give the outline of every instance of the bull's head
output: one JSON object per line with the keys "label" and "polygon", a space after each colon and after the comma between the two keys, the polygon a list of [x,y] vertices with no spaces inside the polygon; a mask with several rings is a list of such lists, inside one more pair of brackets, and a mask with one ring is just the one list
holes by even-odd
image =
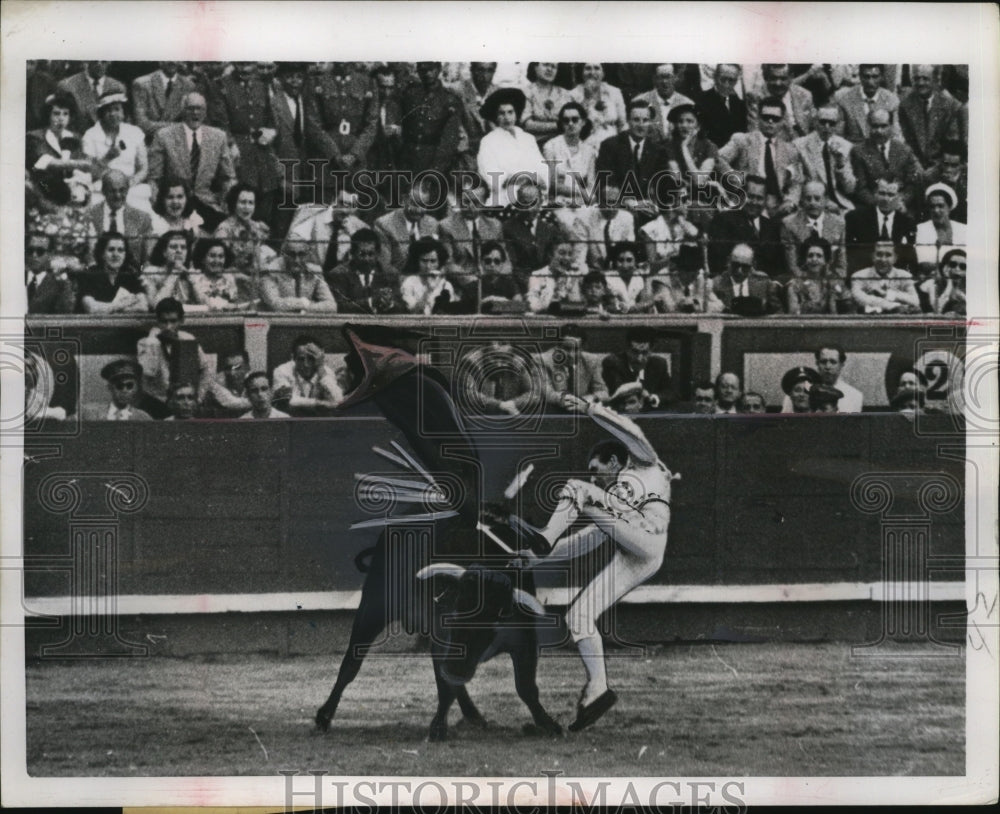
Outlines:
{"label": "bull's head", "polygon": [[453,654],[448,656],[442,674],[449,683],[463,684],[471,679],[496,637],[498,626],[514,615],[515,608],[526,614],[544,616],[545,610],[539,601],[529,593],[514,586],[505,573],[474,565],[468,568],[448,563],[439,563],[422,568],[417,575],[420,580],[436,576],[452,583],[443,609],[448,617],[447,626],[441,632],[452,646]]}

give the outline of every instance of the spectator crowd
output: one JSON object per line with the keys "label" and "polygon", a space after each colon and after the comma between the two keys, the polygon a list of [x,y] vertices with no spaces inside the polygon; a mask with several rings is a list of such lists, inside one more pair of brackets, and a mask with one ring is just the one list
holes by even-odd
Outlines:
{"label": "spectator crowd", "polygon": [[611,318],[618,314],[729,313],[753,318],[776,314],[965,314],[968,78],[964,65],[900,65],[452,63],[163,63],[139,76],[131,63],[31,62],[27,74],[25,268],[29,314],[150,314],[164,300],[178,301],[187,311],[382,314],[540,313]]}

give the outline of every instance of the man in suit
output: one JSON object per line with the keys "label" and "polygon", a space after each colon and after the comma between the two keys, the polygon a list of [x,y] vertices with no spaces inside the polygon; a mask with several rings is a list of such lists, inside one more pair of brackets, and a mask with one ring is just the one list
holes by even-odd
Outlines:
{"label": "man in suit", "polygon": [[282,255],[267,266],[260,280],[260,293],[264,309],[278,312],[335,314],[338,309],[337,303],[325,280],[320,266],[309,261],[311,248],[307,242],[294,235],[289,235],[282,247]]}
{"label": "man in suit", "polygon": [[[790,142],[811,132],[816,112],[813,104],[812,95],[808,90],[796,84],[792,84],[789,64],[763,64],[762,71],[768,97],[781,100],[784,108],[783,118],[777,131],[785,141]],[[758,128],[759,98],[750,93],[748,100],[748,130]]]}
{"label": "man in suit", "polygon": [[[303,91],[307,69],[306,62],[280,62],[277,67],[277,73],[269,95],[271,118],[276,132],[272,147],[276,158],[281,166],[279,188],[282,192],[272,215],[271,233],[280,236],[287,233],[291,224],[296,200],[296,179],[309,179],[318,170],[302,166],[309,157],[308,148],[309,140],[315,136],[316,122],[308,97]],[[313,194],[307,203],[322,203],[322,195]]]}
{"label": "man in suit", "polygon": [[725,161],[736,171],[762,177],[765,182],[766,200],[765,205],[770,216],[784,216],[794,211],[798,204],[801,188],[802,173],[797,151],[793,145],[782,137],[781,129],[785,120],[785,105],[779,98],[767,97],[758,103],[758,129],[748,133],[734,133],[730,140],[719,152],[719,158]]}
{"label": "man in suit", "polygon": [[515,206],[509,217],[503,223],[503,235],[512,269],[524,288],[531,273],[545,266],[556,243],[566,239],[565,229],[550,211],[541,213],[541,192],[535,184],[529,183],[520,186],[516,191]]}
{"label": "man in suit", "polygon": [[715,294],[723,304],[726,313],[738,314],[742,316],[762,316],[782,311],[781,287],[765,273],[754,268],[754,251],[749,245],[739,244],[733,248],[728,261],[727,269],[713,281]]}
{"label": "man in suit", "polygon": [[652,348],[656,337],[655,332],[647,328],[630,328],[626,334],[626,349],[620,352],[607,355],[602,362],[602,374],[609,393],[613,396],[624,385],[638,381],[642,386],[643,411],[664,409],[672,399],[671,379],[666,359],[662,356],[652,354]]}
{"label": "man in suit", "polygon": [[666,155],[661,145],[649,137],[653,112],[649,101],[638,99],[628,104],[628,130],[601,141],[596,162],[597,175],[601,181],[619,187],[623,199],[634,199],[638,201],[648,201],[650,197],[650,181],[656,173],[666,168]]}
{"label": "man in suit", "polygon": [[441,83],[441,62],[418,62],[417,67],[418,81],[409,83],[402,91],[400,98],[401,122],[401,145],[399,155],[400,168],[415,174],[430,168],[444,174],[453,169],[458,158],[463,119],[463,104],[457,95]]}
{"label": "man in suit", "polygon": [[478,275],[480,266],[481,248],[485,241],[503,241],[503,228],[501,222],[484,214],[483,210],[488,193],[485,186],[480,183],[462,190],[459,195],[459,207],[440,222],[440,238],[449,254],[446,269],[449,274],[468,275]]}
{"label": "man in suit", "polygon": [[146,134],[148,144],[156,131],[168,124],[178,121],[182,113],[184,96],[195,90],[194,81],[179,73],[179,62],[160,62],[158,70],[135,79],[132,84],[132,95],[135,124]]}
{"label": "man in suit", "polygon": [[900,264],[908,268],[916,261],[913,247],[916,224],[908,214],[899,210],[899,184],[897,179],[888,175],[877,179],[874,206],[861,207],[845,215],[845,236],[847,248],[847,270],[852,274],[869,263],[875,243],[881,240],[891,241],[896,248]]}
{"label": "man in suit", "polygon": [[490,126],[482,117],[480,112],[484,102],[498,87],[493,82],[497,67],[497,62],[469,62],[470,77],[449,87],[461,100],[464,110],[463,128],[465,133],[464,153],[471,157],[473,167],[480,143]]}
{"label": "man in suit", "polygon": [[402,272],[407,259],[411,243],[425,237],[438,238],[439,224],[428,212],[428,194],[419,185],[408,190],[402,206],[382,216],[375,221],[374,230],[378,234],[381,245],[381,264],[383,269],[398,274]]}
{"label": "man in suit", "polygon": [[97,421],[101,420],[116,421],[149,421],[153,419],[148,413],[137,406],[141,393],[140,384],[142,372],[138,364],[130,359],[119,359],[106,364],[102,369],[100,375],[107,383],[110,396],[110,404],[89,404],[82,407],[81,416],[84,421]]}
{"label": "man in suit", "polygon": [[599,187],[597,205],[578,210],[579,214],[574,223],[578,238],[581,242],[579,255],[590,269],[609,271],[615,245],[622,243],[635,243],[635,219],[631,212],[617,206],[621,191],[615,186],[608,184]]}
{"label": "man in suit", "polygon": [[961,106],[948,91],[938,87],[939,69],[933,65],[915,65],[910,69],[913,88],[899,105],[899,123],[903,137],[923,166],[929,166],[940,157],[941,145],[945,140],[958,138]]}
{"label": "man in suit", "polygon": [[106,93],[126,93],[126,86],[119,81],[106,75],[108,65],[108,61],[94,61],[85,63],[85,69],[62,80],[57,87],[68,92],[74,97],[78,120],[73,124],[76,132],[83,133],[97,122],[97,107],[100,97]]}
{"label": "man in suit", "polygon": [[907,211],[914,211],[920,189],[920,182],[924,171],[910,147],[902,140],[892,137],[892,128],[888,111],[876,109],[869,116],[869,137],[862,143],[854,147],[851,154],[852,167],[857,180],[855,200],[858,205],[871,206],[875,201],[875,192],[878,179],[890,174],[899,180],[903,207]]}
{"label": "man in suit", "polygon": [[675,90],[676,80],[675,68],[673,64],[668,63],[659,65],[655,69],[653,90],[637,95],[634,100],[648,102],[652,111],[652,121],[649,131],[649,137],[657,141],[664,141],[671,135],[672,127],[668,119],[671,109],[683,104],[694,104],[693,100]]}
{"label": "man in suit", "polygon": [[325,274],[326,280],[338,305],[338,312],[346,314],[379,312],[376,291],[388,289],[398,293],[400,280],[398,275],[384,271],[379,264],[380,247],[378,234],[373,229],[363,228],[351,234],[350,258]]}
{"label": "man in suit", "polygon": [[834,105],[827,105],[818,110],[815,119],[815,128],[813,132],[794,141],[805,181],[822,181],[826,189],[828,205],[831,211],[842,214],[855,208],[851,199],[856,187],[856,181],[850,161],[852,144],[835,132],[840,120],[840,109]]}
{"label": "man in suit", "polygon": [[375,84],[377,117],[376,132],[368,156],[368,167],[376,171],[391,171],[397,167],[400,135],[401,131],[401,116],[396,73],[388,64],[382,64],[373,69],[372,76]]}
{"label": "man in suit", "polygon": [[702,134],[718,147],[723,146],[728,143],[734,133],[747,131],[747,104],[734,91],[740,77],[741,69],[738,64],[716,64],[714,72],[714,85],[702,93],[697,102],[697,108]]}
{"label": "man in suit", "polygon": [[139,267],[144,260],[145,250],[152,231],[152,220],[149,214],[126,204],[129,185],[127,177],[120,170],[107,170],[102,177],[103,202],[90,206],[87,212],[87,217],[93,224],[98,235],[108,232],[123,235],[127,241],[132,259]]}
{"label": "man in suit", "polygon": [[731,251],[737,244],[747,244],[752,248],[759,267],[771,275],[780,277],[785,273],[780,231],[780,221],[768,217],[764,211],[765,200],[765,180],[757,175],[747,175],[744,182],[745,201],[742,209],[724,211],[715,216],[708,227],[708,256],[711,275],[718,275],[724,271]]}
{"label": "man in suit", "polygon": [[602,374],[602,361],[600,355],[584,352],[585,334],[577,324],[567,324],[562,327],[560,343],[539,355],[538,362],[543,374],[542,382],[543,398],[548,412],[565,412],[562,402],[563,395],[569,393],[590,402],[607,400],[609,396]]}
{"label": "man in suit", "polygon": [[875,244],[872,256],[872,266],[856,271],[851,277],[851,290],[860,314],[911,314],[920,313],[920,299],[912,277],[909,271],[896,267],[896,253],[893,243],[880,241]]}
{"label": "man in suit", "polygon": [[900,135],[897,115],[899,100],[895,93],[880,86],[883,74],[883,66],[874,64],[861,64],[859,68],[859,84],[839,89],[834,95],[835,102],[841,110],[844,121],[843,136],[854,144],[859,144],[869,137],[869,116],[872,111],[882,110],[889,114],[889,119],[895,136]]}
{"label": "man in suit", "polygon": [[227,191],[235,182],[235,172],[228,146],[226,133],[217,128],[204,125],[207,112],[205,98],[196,92],[185,96],[182,122],[164,126],[155,133],[149,154],[149,167],[148,180],[151,186],[151,199],[155,200],[158,187],[167,179],[177,178],[187,181],[193,190],[195,206],[210,231],[226,216],[223,202]]}
{"label": "man in suit", "polygon": [[328,207],[302,206],[295,214],[288,233],[292,233],[309,242],[312,248],[312,262],[320,265],[325,272],[347,259],[351,250],[351,237],[357,230],[368,228],[367,224],[356,215],[357,201],[356,196],[341,189]]}
{"label": "man in suit", "polygon": [[25,246],[26,289],[29,314],[73,314],[76,295],[73,285],[64,271],[58,272],[52,271],[51,260],[52,236],[41,232],[33,232],[26,235]]}
{"label": "man in suit", "polygon": [[797,277],[803,275],[798,263],[798,254],[803,241],[812,236],[817,236],[829,241],[833,251],[829,268],[831,272],[844,279],[847,273],[844,219],[838,215],[828,211],[825,185],[820,181],[811,181],[804,184],[801,202],[803,208],[782,220],[781,239],[785,250],[786,264],[790,276]]}

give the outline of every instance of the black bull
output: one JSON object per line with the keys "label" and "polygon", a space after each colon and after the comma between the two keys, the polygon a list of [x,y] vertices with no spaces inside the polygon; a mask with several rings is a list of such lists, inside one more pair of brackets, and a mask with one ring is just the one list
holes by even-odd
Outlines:
{"label": "black bull", "polygon": [[[357,351],[348,354],[348,365],[359,380],[364,373],[374,400],[388,420],[401,430],[428,472],[448,473],[469,487],[453,503],[459,516],[422,525],[429,533],[406,533],[407,524],[386,527],[373,552],[348,645],[331,694],[315,716],[317,727],[327,730],[346,687],[353,681],[371,644],[390,623],[399,621],[409,633],[422,628],[431,632],[431,650],[438,693],[438,708],[431,724],[430,739],[441,739],[447,736],[447,711],[456,698],[466,720],[482,725],[486,723],[463,686],[482,660],[506,651],[514,662],[516,690],[531,712],[536,725],[546,733],[559,734],[562,728],[540,706],[536,679],[538,648],[535,611],[528,604],[535,598],[520,593],[508,575],[489,569],[471,569],[460,579],[452,564],[430,579],[426,567],[482,559],[479,536],[481,467],[476,450],[447,391],[447,386],[431,370],[404,365],[405,373],[385,378],[385,369],[396,362],[376,347],[374,354],[351,330],[344,330]],[[443,608],[454,598],[461,617],[450,621]],[[464,448],[470,455],[445,454],[446,446]],[[435,589],[441,601],[433,602]],[[347,400],[357,403],[353,393]]]}

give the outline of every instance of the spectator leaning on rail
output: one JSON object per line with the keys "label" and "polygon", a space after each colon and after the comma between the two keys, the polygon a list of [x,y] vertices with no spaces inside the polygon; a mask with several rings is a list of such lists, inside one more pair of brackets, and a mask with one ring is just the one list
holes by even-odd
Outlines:
{"label": "spectator leaning on rail", "polygon": [[53,270],[51,256],[52,238],[45,233],[29,232],[25,240],[25,259],[27,307],[28,314],[68,314],[73,312],[76,298],[76,293],[72,282],[64,271]]}
{"label": "spectator leaning on rail", "polygon": [[563,395],[569,393],[589,401],[606,401],[609,395],[603,379],[600,355],[584,352],[585,334],[577,324],[562,325],[560,342],[537,357],[542,374],[543,396],[547,412],[565,412],[562,402]]}
{"label": "spectator leaning on rail", "polygon": [[260,282],[260,291],[262,303],[266,309],[279,312],[337,313],[337,304],[319,266],[308,261],[311,251],[308,241],[293,234],[288,237],[283,244],[281,256],[270,264]]}
{"label": "spectator leaning on rail", "polygon": [[376,291],[388,289],[395,294],[394,299],[398,299],[399,278],[396,274],[385,271],[379,263],[379,235],[373,230],[366,227],[354,232],[351,236],[351,248],[349,258],[326,273],[325,278],[338,305],[338,311],[345,314],[360,313],[386,313],[377,309]]}
{"label": "spectator leaning on rail", "polygon": [[889,313],[896,314],[918,313],[920,309],[920,301],[911,274],[907,271],[895,267],[896,251],[894,243],[886,241],[879,241],[874,245],[872,266],[855,272],[851,278],[851,292],[860,313],[871,314]]}
{"label": "spectator leaning on rail", "polygon": [[[290,360],[276,367],[273,372],[273,399],[287,404],[287,411],[293,415],[328,415],[343,399],[343,393],[333,369],[327,365],[325,353],[317,340],[310,335],[300,335],[293,340]],[[249,396],[249,376],[247,386]]]}
{"label": "spectator leaning on rail", "polygon": [[82,419],[86,421],[106,420],[111,421],[149,421],[153,418],[146,412],[138,407],[137,403],[141,393],[140,386],[141,369],[134,361],[127,359],[120,359],[108,363],[101,370],[100,375],[107,383],[111,403],[103,404],[88,404],[83,406],[81,410]]}
{"label": "spectator leaning on rail", "polygon": [[264,371],[255,371],[246,376],[246,387],[247,395],[251,405],[251,410],[240,416],[241,419],[265,419],[288,418],[288,414],[272,406],[272,395],[270,379]]}
{"label": "spectator leaning on rail", "polygon": [[742,243],[733,248],[730,254],[727,270],[713,280],[714,293],[723,304],[725,312],[746,316],[762,316],[782,311],[781,286],[762,271],[757,270],[754,266],[754,253],[750,246]]}
{"label": "spectator leaning on rail", "polygon": [[644,328],[629,328],[626,334],[624,351],[607,355],[602,362],[602,374],[606,385],[610,393],[616,393],[624,383],[639,382],[642,386],[643,411],[665,409],[671,399],[671,380],[666,359],[651,352],[656,336],[654,331]]}
{"label": "spectator leaning on rail", "polygon": [[208,416],[216,418],[237,418],[252,408],[246,393],[246,378],[249,371],[249,361],[246,351],[235,351],[219,355],[219,372],[210,380],[203,406]]}
{"label": "spectator leaning on rail", "polygon": [[[158,414],[167,401],[170,383],[182,379],[195,385],[199,403],[203,398],[209,387],[212,376],[210,361],[193,335],[180,329],[184,319],[184,306],[174,298],[165,298],[158,302],[155,309],[156,324],[147,335],[139,340],[137,346],[137,360],[142,372],[142,383],[145,396],[157,400],[160,404],[154,405],[153,416]],[[191,343],[195,349],[195,355],[191,357],[194,369],[182,369],[188,362],[182,354],[182,343]]]}

